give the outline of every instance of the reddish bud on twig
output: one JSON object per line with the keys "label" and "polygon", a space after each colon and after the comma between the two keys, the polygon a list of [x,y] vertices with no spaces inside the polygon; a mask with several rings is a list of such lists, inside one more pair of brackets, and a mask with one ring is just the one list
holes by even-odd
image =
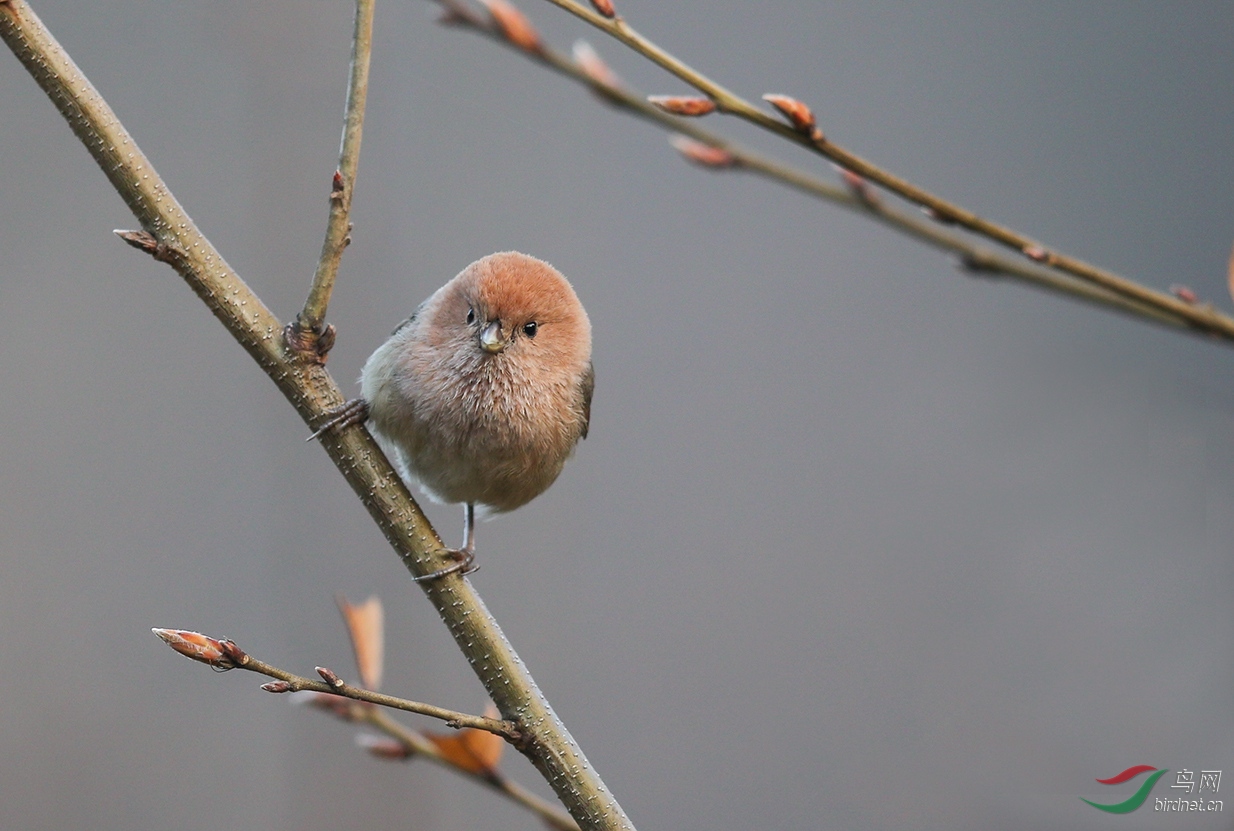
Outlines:
{"label": "reddish bud on twig", "polygon": [[877,207],[880,203],[878,196],[865,178],[845,168],[835,166],[842,180],[857,199],[871,207]]}
{"label": "reddish bud on twig", "polygon": [[151,630],[170,647],[184,656],[221,669],[231,669],[247,660],[247,655],[232,642],[227,640],[220,641],[192,631],[155,628]]}
{"label": "reddish bud on twig", "polygon": [[616,16],[615,9],[611,0],[591,0],[592,5],[598,13],[607,18],[613,19]]}
{"label": "reddish bud on twig", "polygon": [[489,12],[495,24],[500,30],[503,37],[517,47],[533,54],[540,54],[543,50],[542,43],[539,35],[526,16],[515,6],[507,0],[481,0]]}
{"label": "reddish bud on twig", "polygon": [[675,134],[668,137],[671,145],[688,160],[705,167],[714,168],[726,168],[735,166],[737,162],[736,158],[727,150],[704,143],[680,134]]}
{"label": "reddish bud on twig", "polygon": [[621,87],[621,81],[608,65],[587,41],[580,39],[574,43],[572,50],[575,62],[585,75],[594,82],[606,88],[617,89]]}
{"label": "reddish bud on twig", "polygon": [[822,140],[823,136],[816,126],[815,118],[809,107],[803,103],[791,97],[777,94],[764,94],[763,99],[774,106],[779,112],[785,116],[796,131],[810,137],[816,141]]}
{"label": "reddish bud on twig", "polygon": [[316,692],[296,693],[292,699],[293,703],[300,704],[322,710],[327,712],[343,721],[352,722],[360,719],[366,707],[371,706],[365,703],[333,694]]}
{"label": "reddish bud on twig", "polygon": [[1199,302],[1198,296],[1192,289],[1184,285],[1178,284],[1172,284],[1169,289],[1170,293],[1179,299],[1190,304],[1195,304]]}
{"label": "reddish bud on twig", "polygon": [[261,685],[262,690],[273,693],[286,693],[292,690],[291,684],[285,681],[277,680]]}
{"label": "reddish bud on twig", "polygon": [[1035,261],[1049,265],[1053,264],[1055,260],[1055,255],[1039,245],[1030,245],[1023,248],[1023,254],[1027,257]]}
{"label": "reddish bud on twig", "polygon": [[366,734],[360,734],[355,737],[356,744],[378,758],[397,760],[403,760],[413,756],[413,751],[407,745],[393,739]]}
{"label": "reddish bud on twig", "polygon": [[336,673],[329,669],[324,667],[316,667],[315,670],[324,681],[332,687],[337,688],[344,686],[344,682]]}
{"label": "reddish bud on twig", "polygon": [[662,110],[671,114],[682,116],[695,117],[706,115],[716,110],[715,102],[709,98],[684,96],[670,96],[654,95],[648,97],[648,101]]}

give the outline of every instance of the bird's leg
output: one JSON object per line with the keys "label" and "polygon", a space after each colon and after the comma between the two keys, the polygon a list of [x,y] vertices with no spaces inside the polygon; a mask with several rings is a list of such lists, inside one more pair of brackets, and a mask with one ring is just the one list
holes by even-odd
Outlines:
{"label": "bird's leg", "polygon": [[412,578],[416,582],[421,582],[438,579],[454,573],[469,574],[478,570],[479,566],[475,564],[475,544],[474,540],[475,526],[474,503],[465,503],[465,517],[463,537],[463,545],[460,549],[447,551],[456,560],[454,564],[422,576]]}
{"label": "bird's leg", "polygon": [[347,402],[337,409],[327,414],[331,417],[318,430],[308,437],[306,441],[317,439],[328,432],[341,430],[352,425],[363,423],[369,417],[369,404],[362,397]]}

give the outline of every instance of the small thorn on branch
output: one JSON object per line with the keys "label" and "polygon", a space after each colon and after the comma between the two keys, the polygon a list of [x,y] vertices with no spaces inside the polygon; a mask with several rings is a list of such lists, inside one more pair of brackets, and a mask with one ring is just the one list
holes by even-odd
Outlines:
{"label": "small thorn on branch", "polygon": [[704,143],[680,134],[670,135],[669,140],[673,147],[689,161],[704,167],[716,169],[730,168],[737,166],[738,161],[734,155],[725,149]]}
{"label": "small thorn on branch", "polygon": [[778,94],[764,94],[762,98],[776,108],[790,123],[796,131],[811,138],[815,142],[823,141],[823,135],[816,125],[815,117],[809,107],[802,102],[789,96]]}
{"label": "small thorn on branch", "polygon": [[648,97],[649,103],[670,114],[689,117],[697,117],[706,115],[715,111],[716,105],[712,99],[703,97],[654,95]]}
{"label": "small thorn on branch", "polygon": [[521,10],[507,0],[481,0],[502,36],[513,45],[534,55],[542,55],[543,45],[539,34]]}

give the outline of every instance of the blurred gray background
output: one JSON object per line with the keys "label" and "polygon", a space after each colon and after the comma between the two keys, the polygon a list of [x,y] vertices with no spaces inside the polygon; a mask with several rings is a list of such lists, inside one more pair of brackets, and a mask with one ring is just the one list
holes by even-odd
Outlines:
{"label": "blurred gray background", "polygon": [[[1231,349],[955,270],[946,258],[857,217],[744,174],[712,174],[683,163],[660,133],[489,41],[435,25],[430,3],[381,3],[351,246],[329,314],[340,333],[329,366],[349,394],[365,357],[421,299],[479,255],[513,247],[550,260],[572,279],[593,320],[598,381],[591,434],[554,488],[524,509],[481,527],[478,588],[575,736],[640,828],[1231,828],[1234,815],[1101,814],[1078,799],[1118,802],[1136,788],[1093,783],[1138,763],[1169,769],[1153,795],[1174,797],[1175,770],[1234,769],[1234,397]],[[292,410],[174,273],[111,236],[135,222],[45,97],[7,51],[0,58],[0,489],[0,828],[15,829],[539,828],[529,815],[425,762],[381,763],[353,746],[354,729],[261,692],[255,675],[216,675],[162,647],[149,627],[183,627],[234,638],[258,657],[307,674],[318,663],[354,675],[333,596],[380,594],[388,609],[388,691],[475,712],[485,696],[434,613]],[[1158,287],[1181,283],[1228,309],[1224,270],[1234,235],[1234,18],[1225,3],[768,3],[618,0],[633,26],[747,97],[783,91],[811,103],[830,137],[924,186],[1064,250]],[[39,2],[34,7],[103,93],[203,230],[284,320],[300,308],[320,246],[343,106],[352,12],[348,2]],[[650,94],[687,89],[549,4],[521,0],[547,39],[563,48],[586,36],[629,83]],[[732,121],[707,125],[831,177],[828,165]],[[458,541],[461,510],[428,507],[446,539]],[[503,769],[546,794],[529,765],[511,753]]]}

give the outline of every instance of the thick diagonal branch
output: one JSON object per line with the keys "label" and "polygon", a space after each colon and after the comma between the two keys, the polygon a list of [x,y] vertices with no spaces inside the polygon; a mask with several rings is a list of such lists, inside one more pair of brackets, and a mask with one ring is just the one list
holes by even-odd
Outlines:
{"label": "thick diagonal branch", "polygon": [[[301,358],[284,345],[283,326],[196,227],[105,101],[23,0],[0,0],[0,36],[60,111],[152,239],[153,254],[172,265],[283,392],[305,421],[312,424],[344,401],[340,390],[323,366]],[[526,739],[521,748],[584,829],[632,828],[631,823],[558,718],[475,591],[464,577],[453,577],[421,584],[505,719],[516,722]],[[425,574],[441,567],[444,545],[367,431],[355,428],[324,436],[321,443],[368,510],[412,574]]]}

